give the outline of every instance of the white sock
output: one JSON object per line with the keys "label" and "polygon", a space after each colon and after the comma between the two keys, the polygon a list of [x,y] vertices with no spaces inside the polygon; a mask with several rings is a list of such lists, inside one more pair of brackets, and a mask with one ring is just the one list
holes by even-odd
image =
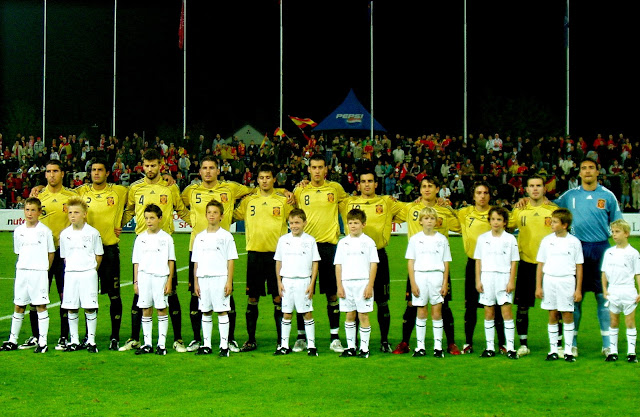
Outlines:
{"label": "white sock", "polygon": [[307,347],[310,348],[315,348],[315,322],[313,318],[304,321],[305,331],[307,339]]}
{"label": "white sock", "polygon": [[71,342],[71,344],[78,344],[80,343],[79,339],[78,322],[79,315],[77,311],[73,313],[69,311],[68,313],[69,331]]}
{"label": "white sock", "polygon": [[636,328],[627,328],[626,335],[627,333],[628,351],[628,355],[635,355],[636,353],[636,348],[637,332]]}
{"label": "white sock", "polygon": [[85,311],[85,315],[87,322],[87,343],[95,346],[95,338],[97,326],[97,312],[94,311],[93,313],[86,313]]}
{"label": "white sock", "polygon": [[280,346],[283,348],[288,349],[289,347],[289,342],[291,330],[291,324],[292,320],[290,319],[284,319],[284,317],[281,321],[281,335]]}
{"label": "white sock", "polygon": [[618,354],[618,343],[619,329],[617,328],[610,327],[609,329],[610,345],[610,353],[613,354]]}
{"label": "white sock", "polygon": [[49,317],[48,310],[46,310],[37,313],[38,316],[39,340],[38,341],[39,346],[43,346],[47,345],[47,342],[49,326],[50,321]]}
{"label": "white sock", "polygon": [[202,318],[201,320],[202,324],[203,342],[204,347],[208,347],[211,348],[212,346],[211,342],[213,325],[212,319],[212,315],[208,315],[202,314]]}
{"label": "white sock", "polygon": [[504,328],[506,343],[506,348],[508,352],[515,350],[515,327],[514,320],[504,320]]}
{"label": "white sock", "polygon": [[434,341],[434,350],[442,350],[443,327],[443,320],[441,319],[439,320],[434,320],[432,321]]}
{"label": "white sock", "polygon": [[17,344],[19,335],[22,325],[24,318],[25,313],[20,313],[14,312],[13,315],[9,340],[12,343]]}
{"label": "white sock", "polygon": [[218,325],[220,337],[220,345],[219,345],[221,349],[228,349],[229,345],[228,343],[229,329],[229,318],[228,314],[224,315],[218,315]]}
{"label": "white sock", "polygon": [[141,322],[143,333],[143,338],[144,342],[143,344],[147,346],[152,346],[153,320],[152,316],[143,316]]}
{"label": "white sock", "polygon": [[495,351],[495,324],[494,320],[484,320],[485,334],[487,350],[494,351]]}
{"label": "white sock", "polygon": [[158,316],[158,343],[157,345],[161,348],[166,348],[166,337],[168,332],[169,318],[167,314],[163,316]]}
{"label": "white sock", "polygon": [[565,343],[565,354],[572,354],[572,350],[574,335],[574,330],[575,326],[573,322],[571,323],[565,323],[567,322],[563,323],[563,336]]}
{"label": "white sock", "polygon": [[416,318],[416,339],[417,343],[416,346],[416,350],[425,350],[426,329],[426,325],[427,319]]}
{"label": "white sock", "polygon": [[354,322],[346,322],[345,320],[345,332],[347,343],[347,348],[350,349],[354,349],[355,351],[356,345],[356,323]]}
{"label": "white sock", "polygon": [[[558,354],[558,347],[559,327],[557,323],[555,324],[548,324],[548,329],[550,348],[550,354],[554,353]],[[567,354],[571,354],[570,350]]]}
{"label": "white sock", "polygon": [[370,339],[371,327],[364,327],[360,326],[359,332],[360,336],[360,351],[364,352],[368,352],[369,350],[369,343]]}

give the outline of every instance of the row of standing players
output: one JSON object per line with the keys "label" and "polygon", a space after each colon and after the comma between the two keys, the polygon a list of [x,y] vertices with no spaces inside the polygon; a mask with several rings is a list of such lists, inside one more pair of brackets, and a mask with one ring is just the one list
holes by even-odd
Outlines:
{"label": "row of standing players", "polygon": [[[63,202],[77,193],[89,204],[88,222],[99,230],[105,247],[105,258],[99,271],[102,293],[109,294],[112,325],[110,350],[129,350],[139,347],[142,315],[137,307],[138,297],[134,296],[132,311],[132,335],[123,346],[119,347],[119,332],[122,304],[120,297],[118,237],[121,225],[136,217],[136,234],[145,231],[144,208],[149,204],[157,204],[163,211],[161,229],[173,233],[173,210],[193,227],[190,250],[195,236],[207,227],[206,205],[212,198],[221,201],[227,214],[233,211],[236,200],[250,193],[253,204],[245,204],[245,213],[236,210],[235,217],[246,220],[248,258],[247,283],[255,277],[262,280],[262,288],[256,285],[246,288],[249,299],[246,315],[248,339],[241,348],[235,341],[235,303],[232,296],[229,317],[229,350],[250,351],[257,348],[255,334],[259,297],[265,295],[264,284],[265,279],[274,304],[274,315],[279,341],[282,319],[281,299],[274,276],[255,259],[265,253],[273,254],[279,237],[287,232],[287,214],[293,200],[289,192],[285,198],[274,189],[273,171],[259,177],[256,190],[235,183],[218,181],[219,170],[216,160],[205,158],[200,165],[201,183],[187,187],[182,194],[159,175],[159,157],[152,151],[144,156],[145,177],[128,188],[107,183],[107,166],[98,162],[92,164],[92,183],[71,191],[62,187],[62,167],[51,160],[46,169],[47,185],[39,195],[43,206],[42,221],[52,229],[55,238],[69,223]],[[388,336],[390,324],[389,302],[389,270],[385,247],[389,243],[392,221],[407,221],[409,237],[423,229],[418,220],[422,207],[433,206],[438,212],[437,231],[448,237],[448,231],[461,232],[468,260],[465,282],[465,343],[461,352],[456,345],[453,330],[453,316],[448,304],[452,294],[449,289],[442,306],[443,324],[450,354],[473,353],[473,334],[477,320],[478,294],[475,285],[475,245],[477,237],[491,229],[488,217],[490,190],[487,184],[476,184],[473,188],[474,205],[457,212],[436,203],[439,182],[433,177],[421,182],[421,201],[413,203],[400,203],[389,197],[375,195],[375,175],[367,173],[360,175],[360,196],[348,196],[339,184],[326,180],[326,162],[317,156],[309,161],[310,184],[294,189],[295,200],[309,218],[305,231],[316,239],[321,258],[319,269],[320,292],[326,294],[332,351],[344,351],[338,335],[340,314],[333,261],[339,234],[337,215],[358,207],[366,213],[367,223],[363,232],[374,239],[380,260],[374,290],[381,336],[381,352],[391,352]],[[585,268],[584,291],[593,291],[596,296],[604,353],[609,347],[609,326],[599,274],[602,253],[608,248],[609,222],[621,216],[615,197],[597,182],[596,164],[586,160],[581,166],[582,186],[574,193],[566,193],[556,202],[575,213],[573,230],[585,249]],[[529,201],[511,215],[510,227],[518,227],[521,259],[515,297],[518,307],[516,320],[521,344],[519,354],[527,354],[528,310],[535,302],[535,275],[526,264],[536,264],[535,257],[540,240],[551,231],[548,220],[555,207],[545,203],[542,179],[532,178],[527,185]],[[201,316],[198,310],[198,298],[192,287],[194,263],[190,263],[189,279],[192,292],[190,307],[194,340],[186,347],[182,341],[180,305],[175,290],[176,278],[168,298],[168,309],[174,332],[176,351],[197,351],[201,344]],[[408,353],[411,334],[416,321],[417,308],[411,304],[408,284],[406,309],[403,319],[403,339],[393,353]],[[57,250],[50,276],[55,278],[62,299],[64,271]],[[65,349],[68,337],[67,311],[61,308],[61,337],[56,349]],[[37,344],[38,322],[36,314],[31,314],[32,337],[20,347],[32,347]],[[293,349],[300,350],[305,341],[304,320],[298,316],[298,339]],[[496,313],[499,346],[504,344],[499,308]],[[579,325],[581,306],[579,301],[576,306],[574,339]],[[232,216],[226,215],[220,224],[226,231],[230,227]],[[573,340],[573,354],[577,357],[577,342]],[[273,262],[272,256],[261,256]]]}

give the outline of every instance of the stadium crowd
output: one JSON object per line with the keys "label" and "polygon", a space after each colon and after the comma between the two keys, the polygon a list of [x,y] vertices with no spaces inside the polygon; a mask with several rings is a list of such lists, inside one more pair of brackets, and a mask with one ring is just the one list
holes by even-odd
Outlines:
{"label": "stadium crowd", "polygon": [[306,167],[311,156],[318,153],[324,155],[328,165],[328,179],[339,182],[349,194],[356,193],[356,171],[363,162],[374,163],[379,194],[395,195],[400,201],[411,201],[418,197],[418,184],[424,176],[437,176],[442,182],[441,196],[449,198],[456,209],[468,204],[468,187],[476,180],[485,180],[494,186],[493,202],[509,208],[524,194],[523,178],[534,173],[544,176],[547,195],[553,199],[568,189],[579,187],[577,162],[588,156],[598,161],[599,181],[616,195],[623,211],[637,211],[640,207],[640,141],[633,142],[622,134],[605,137],[599,134],[595,139],[550,136],[537,138],[477,134],[467,138],[437,134],[423,135],[415,138],[401,135],[377,135],[373,138],[343,135],[328,136],[274,137],[259,144],[252,140],[248,145],[234,137],[227,141],[218,134],[211,140],[201,135],[195,140],[166,141],[157,136],[152,140],[146,140],[136,133],[121,139],[104,135],[94,142],[76,135],[60,136],[45,142],[39,137],[17,134],[15,140],[5,138],[0,135],[0,207],[19,208],[34,184],[38,182],[47,159],[61,159],[66,165],[65,186],[83,185],[89,162],[96,157],[103,157],[110,163],[112,182],[126,186],[143,176],[141,155],[150,147],[159,150],[164,158],[162,170],[173,176],[181,190],[198,179],[199,161],[209,154],[220,160],[221,179],[232,180],[245,185],[254,184],[259,164],[272,163],[278,171],[276,186],[292,190],[295,184],[308,177]]}

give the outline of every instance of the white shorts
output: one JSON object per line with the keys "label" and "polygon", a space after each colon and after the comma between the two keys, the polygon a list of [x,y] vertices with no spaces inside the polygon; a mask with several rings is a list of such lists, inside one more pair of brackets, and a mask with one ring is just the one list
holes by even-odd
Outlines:
{"label": "white shorts", "polygon": [[149,308],[154,307],[157,309],[165,309],[168,305],[168,296],[163,293],[167,282],[168,276],[163,276],[148,274],[142,271],[138,271],[138,289],[139,297],[137,305],[140,308]]}
{"label": "white shorts", "polygon": [[17,269],[14,290],[14,304],[18,306],[25,306],[29,304],[36,305],[47,305],[49,302],[49,296],[48,271]]}
{"label": "white shorts", "polygon": [[212,311],[217,313],[230,311],[230,296],[225,296],[224,290],[228,277],[226,276],[207,276],[205,277],[198,277],[198,281],[200,289],[199,308],[200,312],[210,312]]}
{"label": "white shorts", "polygon": [[298,313],[305,313],[313,311],[312,299],[308,298],[306,291],[310,284],[312,278],[287,278],[283,277],[282,282],[284,289],[282,300],[282,313],[292,314],[294,310]]}
{"label": "white shorts", "polygon": [[63,301],[60,308],[74,310],[79,308],[88,309],[98,309],[98,277],[96,269],[85,271],[65,271],[65,282],[63,296]]}
{"label": "white shorts", "polygon": [[574,276],[565,276],[561,277],[544,274],[543,279],[543,298],[541,304],[541,308],[547,310],[556,310],[562,312],[574,312],[574,296],[576,288],[576,280]]}
{"label": "white shorts", "polygon": [[443,303],[444,299],[440,293],[443,283],[443,271],[416,271],[414,272],[416,284],[420,292],[419,296],[415,297],[412,293],[412,305],[418,307],[427,306],[427,304],[435,305],[438,304]]}
{"label": "white shorts", "polygon": [[479,294],[479,303],[483,305],[488,306],[511,304],[513,303],[513,292],[509,293],[506,292],[506,288],[508,284],[510,276],[510,273],[494,272],[481,272],[481,281],[484,291],[485,292]]}
{"label": "white shorts", "polygon": [[638,294],[636,290],[635,286],[610,286],[608,299],[605,306],[608,307],[611,313],[616,314],[624,313],[625,316],[633,312],[636,308],[637,304],[635,301]]}
{"label": "white shorts", "polygon": [[339,298],[339,307],[341,312],[349,312],[356,311],[359,313],[367,313],[373,311],[374,297],[364,299],[364,292],[370,280],[348,280],[342,282],[345,293],[345,298]]}

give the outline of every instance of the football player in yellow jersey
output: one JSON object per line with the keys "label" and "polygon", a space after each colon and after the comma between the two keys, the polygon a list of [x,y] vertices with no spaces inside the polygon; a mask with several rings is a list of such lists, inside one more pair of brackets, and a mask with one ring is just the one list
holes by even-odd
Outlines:
{"label": "football player in yellow jersey", "polygon": [[[408,203],[398,217],[399,221],[407,221],[408,235],[409,240],[415,234],[424,230],[419,220],[422,209],[426,207],[435,208],[438,217],[435,230],[448,238],[450,231],[461,233],[461,228],[457,215],[450,205],[437,205],[438,195],[441,184],[437,177],[427,176],[420,181],[420,191],[421,197],[418,202]],[[407,284],[406,294],[407,306],[403,317],[402,340],[393,351],[394,354],[404,354],[410,352],[409,343],[415,324],[417,313],[417,308],[411,304],[411,290],[409,278]],[[449,291],[445,297],[442,307],[443,324],[448,344],[448,353],[454,355],[462,354],[455,342],[453,314],[449,305],[452,296],[450,284]]]}
{"label": "football player in yellow jersey", "polygon": [[381,342],[380,351],[387,353],[392,351],[388,341],[388,336],[390,325],[390,312],[388,303],[390,298],[389,286],[390,282],[390,275],[388,258],[385,248],[390,242],[392,224],[397,215],[404,209],[405,203],[398,202],[389,196],[380,196],[376,195],[377,184],[375,174],[371,171],[364,171],[359,176],[359,185],[360,195],[349,197],[340,204],[340,211],[345,225],[347,221],[347,213],[353,209],[361,209],[366,215],[366,224],[363,232],[375,242],[379,260],[376,277],[374,283],[374,299],[377,306],[377,317],[381,334]]}
{"label": "football player in yellow jersey", "polygon": [[344,349],[339,339],[340,315],[337,291],[334,261],[336,247],[340,232],[338,216],[339,210],[338,204],[348,197],[342,186],[338,183],[326,180],[327,168],[323,155],[315,154],[310,158],[308,170],[310,177],[310,183],[304,187],[297,187],[294,191],[297,206],[305,211],[307,215],[307,225],[304,231],[316,239],[321,259],[319,263],[319,281],[320,293],[325,294],[327,299],[327,309],[330,329],[331,343],[330,347],[332,351],[342,353]]}
{"label": "football player in yellow jersey", "polygon": [[[145,177],[131,184],[128,195],[127,203],[122,222],[125,225],[135,214],[136,220],[136,235],[144,232],[147,227],[144,218],[145,207],[150,204],[154,204],[160,207],[163,213],[161,227],[165,232],[172,234],[174,230],[173,221],[173,211],[175,210],[179,217],[191,225],[190,213],[186,208],[180,196],[180,192],[176,184],[168,186],[166,181],[160,176],[160,167],[161,155],[156,149],[149,149],[143,155],[143,166]],[[177,272],[173,276],[173,291],[168,295],[169,310],[174,336],[174,342],[173,346],[176,351],[181,353],[186,352],[181,333],[181,309],[176,289],[178,283]],[[137,306],[138,300],[138,295],[134,294],[131,311],[132,325],[131,338],[118,350],[125,351],[139,347],[141,323],[141,309]]]}
{"label": "football player in yellow jersey", "polygon": [[[473,336],[477,320],[477,308],[484,308],[479,302],[479,294],[476,288],[476,261],[473,257],[477,240],[480,235],[491,230],[488,215],[490,208],[491,188],[489,184],[483,181],[476,181],[471,188],[473,204],[458,210],[457,216],[461,226],[464,249],[468,258],[465,273],[465,334],[466,342],[463,348],[463,354],[473,353]],[[504,325],[500,309],[496,309],[495,316],[495,324],[501,353],[506,353],[503,327]]]}
{"label": "football player in yellow jersey", "polygon": [[[264,164],[259,167],[258,178],[259,192],[244,198],[233,214],[236,219],[245,221],[246,235],[246,248],[248,253],[246,283],[246,293],[248,297],[246,320],[248,339],[240,349],[241,353],[258,349],[255,337],[258,315],[258,304],[260,296],[271,295],[274,306],[274,316],[279,344],[281,335],[282,303],[278,288],[274,256],[279,238],[287,233],[288,229],[287,220],[293,206],[288,203],[285,196],[274,191],[275,171],[272,165]],[[265,281],[267,285],[267,292],[265,292]]]}
{"label": "football player in yellow jersey", "polygon": [[530,353],[528,346],[528,329],[529,321],[528,314],[529,308],[535,306],[536,275],[537,264],[536,259],[541,240],[552,232],[551,225],[551,214],[558,206],[546,204],[544,179],[537,174],[531,176],[527,179],[526,190],[529,197],[527,204],[522,208],[515,208],[509,218],[509,229],[519,229],[518,242],[520,254],[515,294],[515,303],[518,307],[516,315],[516,325],[520,341],[520,347],[517,352],[519,356],[524,356]]}
{"label": "football player in yellow jersey", "polygon": [[102,239],[104,251],[103,259],[98,270],[101,294],[107,294],[110,301],[111,332],[109,350],[117,351],[119,347],[119,337],[122,314],[122,302],[120,294],[120,254],[118,244],[120,240],[119,236],[122,229],[123,212],[127,201],[128,187],[107,182],[110,173],[106,159],[94,159],[91,164],[91,183],[80,186],[75,190],[85,200],[89,208],[87,222],[98,230]]}

